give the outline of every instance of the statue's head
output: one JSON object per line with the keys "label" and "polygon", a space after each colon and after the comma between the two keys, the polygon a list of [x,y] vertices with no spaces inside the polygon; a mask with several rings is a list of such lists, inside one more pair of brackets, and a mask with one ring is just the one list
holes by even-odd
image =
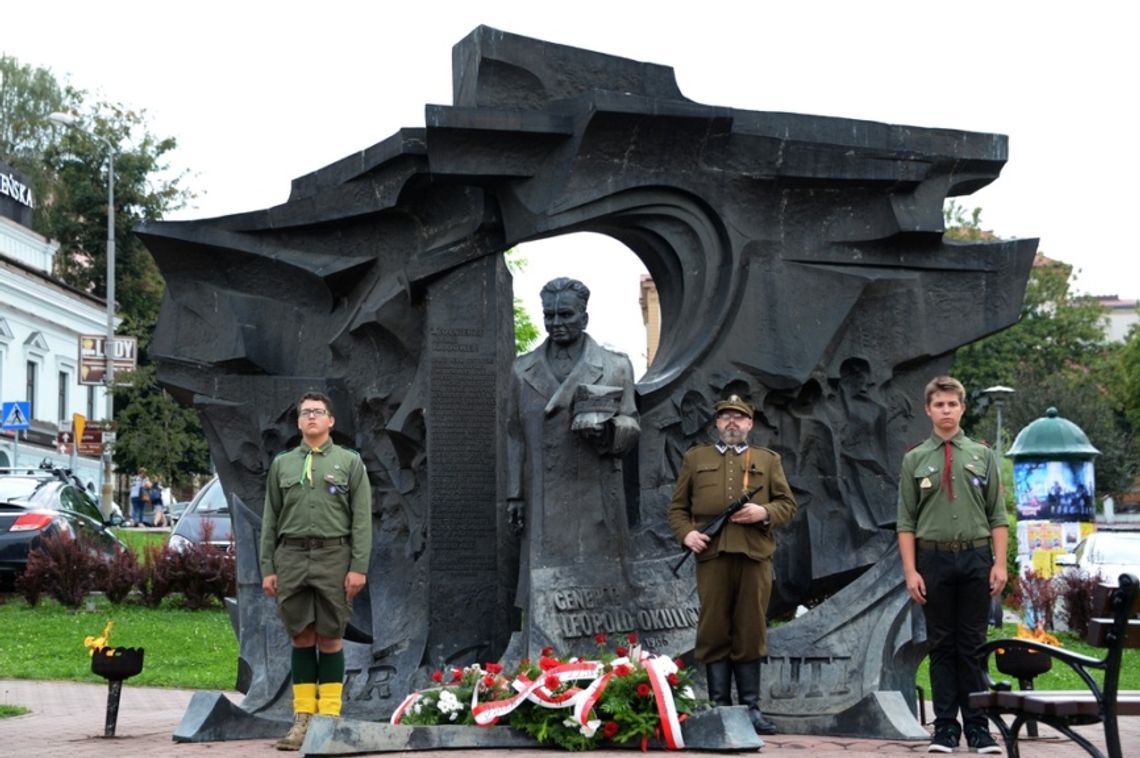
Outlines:
{"label": "statue's head", "polygon": [[549,281],[540,292],[545,329],[553,342],[562,345],[570,345],[579,341],[588,323],[587,305],[590,294],[589,289],[580,281],[563,276]]}

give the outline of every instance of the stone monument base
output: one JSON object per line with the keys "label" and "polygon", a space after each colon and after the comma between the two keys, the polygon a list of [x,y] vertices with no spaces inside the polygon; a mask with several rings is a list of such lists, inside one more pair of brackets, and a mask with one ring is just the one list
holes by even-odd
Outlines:
{"label": "stone monument base", "polygon": [[288,732],[291,722],[250,713],[234,703],[222,693],[201,691],[195,693],[172,737],[175,742],[204,742],[272,738],[280,738]]}
{"label": "stone monument base", "polygon": [[780,716],[766,711],[766,716],[776,725],[781,734],[808,734],[812,735],[866,737],[871,734],[875,739],[929,742],[930,734],[918,721],[900,691],[872,691],[854,705],[840,712],[805,716]]}
{"label": "stone monument base", "polygon": [[[390,724],[341,718],[335,719],[317,716],[311,723],[302,747],[303,754],[315,756],[453,749],[533,749],[538,747],[533,739],[505,726],[484,728],[468,726],[394,726]],[[741,706],[708,710],[692,715],[682,726],[686,748],[707,751],[729,752],[752,751],[762,748],[764,743],[755,733],[747,716],[746,708]],[[640,742],[635,740],[623,745],[606,746],[640,749]]]}

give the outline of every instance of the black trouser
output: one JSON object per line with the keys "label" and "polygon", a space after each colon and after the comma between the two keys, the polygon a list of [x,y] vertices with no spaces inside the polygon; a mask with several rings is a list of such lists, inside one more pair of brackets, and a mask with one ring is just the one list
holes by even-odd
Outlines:
{"label": "black trouser", "polygon": [[919,549],[917,553],[917,568],[925,583],[927,602],[923,607],[928,637],[931,643],[930,662],[931,695],[936,727],[956,723],[959,710],[964,724],[986,725],[986,717],[980,710],[967,708],[969,693],[985,690],[977,650],[986,640],[987,619],[990,602],[989,576],[993,563],[992,549],[988,546],[956,552],[947,552]]}

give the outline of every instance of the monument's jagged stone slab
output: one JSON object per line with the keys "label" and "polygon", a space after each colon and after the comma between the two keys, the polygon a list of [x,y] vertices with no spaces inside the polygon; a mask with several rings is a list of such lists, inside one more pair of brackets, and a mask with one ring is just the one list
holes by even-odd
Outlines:
{"label": "monument's jagged stone slab", "polygon": [[[758,412],[752,441],[778,451],[800,507],[795,520],[778,534],[772,613],[818,597],[835,596],[805,619],[774,631],[764,681],[765,707],[783,728],[907,734],[893,691],[907,701],[924,640],[923,628],[899,597],[893,535],[895,476],[904,450],[927,433],[916,399],[930,376],[945,372],[956,348],[1016,322],[1037,241],[951,242],[943,238],[942,203],[995,181],[1009,155],[1005,136],[698,104],[682,96],[669,68],[478,28],[454,48],[454,103],[426,107],[425,122],[294,181],[290,198],[280,206],[214,219],[146,224],[139,230],[168,284],[151,351],[164,386],[199,409],[223,485],[242,502],[237,553],[254,556],[239,573],[242,664],[252,673],[245,712],[286,715],[287,645],[260,590],[255,555],[265,473],[274,454],[298,442],[294,404],[302,390],[322,389],[335,401],[337,441],[361,451],[374,487],[375,540],[367,590],[356,601],[345,716],[379,720],[436,668],[498,657],[517,628],[520,542],[508,525],[505,437],[512,360],[511,285],[500,254],[519,242],[587,230],[619,239],[644,261],[659,291],[663,329],[656,360],[635,388],[638,440],[621,458],[626,537],[598,562],[620,566],[600,577],[585,567],[540,579],[541,604],[521,631],[576,646],[586,628],[633,629],[680,654],[691,645],[689,584],[665,571],[679,551],[664,526],[665,509],[683,450],[707,439],[708,408],[727,390],[750,397]],[[858,598],[839,591],[870,569],[883,579]],[[568,608],[571,589],[596,608]],[[819,634],[800,632],[822,618]]]}

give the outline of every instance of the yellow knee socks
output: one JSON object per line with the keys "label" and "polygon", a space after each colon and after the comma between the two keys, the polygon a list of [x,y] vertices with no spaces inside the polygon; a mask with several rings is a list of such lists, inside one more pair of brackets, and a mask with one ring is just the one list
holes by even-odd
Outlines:
{"label": "yellow knee socks", "polygon": [[317,712],[321,715],[339,717],[341,712],[343,683],[322,683],[318,685]]}
{"label": "yellow knee socks", "polygon": [[293,707],[294,713],[304,713],[313,714],[317,712],[317,685],[314,683],[297,683],[293,685]]}

